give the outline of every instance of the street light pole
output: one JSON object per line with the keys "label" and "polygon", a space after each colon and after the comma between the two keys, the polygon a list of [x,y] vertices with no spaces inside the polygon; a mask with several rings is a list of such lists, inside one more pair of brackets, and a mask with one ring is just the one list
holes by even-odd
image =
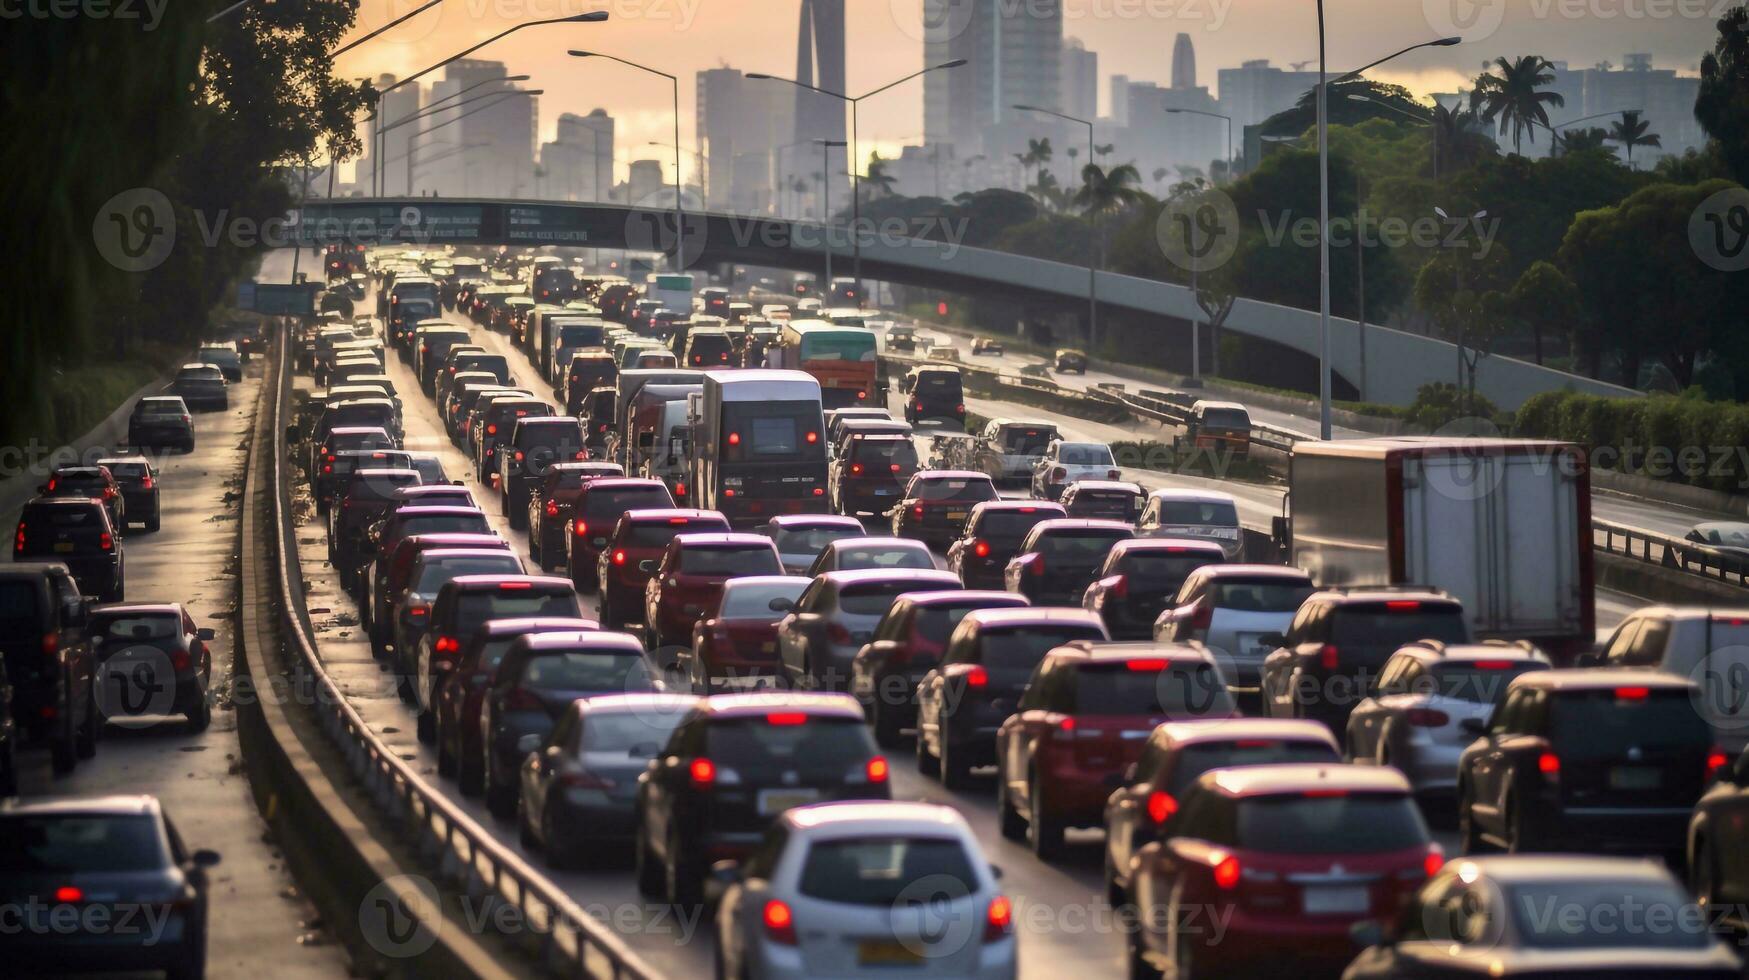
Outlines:
{"label": "street light pole", "polygon": [[1184,108],[1169,108],[1165,110],[1168,114],[1191,114],[1218,118],[1224,121],[1225,127],[1225,145],[1229,179],[1232,177],[1230,169],[1234,155],[1232,140],[1232,118],[1228,115],[1200,110]]}
{"label": "street light pole", "polygon": [[[1097,266],[1098,218],[1097,210],[1090,213],[1090,233],[1088,267],[1089,284],[1088,347],[1090,356],[1097,347],[1098,308],[1096,271]],[[1093,121],[1072,116],[1052,110],[1031,105],[1017,104],[1011,107],[1016,110],[1034,112],[1056,117],[1085,126],[1087,130],[1088,150],[1088,166],[1094,166],[1094,126]]]}
{"label": "street light pole", "polygon": [[[403,155],[406,159],[407,196],[414,197],[413,175],[417,153],[417,139],[508,99],[518,97],[532,97],[544,94],[544,90],[530,90],[496,93],[487,93],[446,108],[455,109],[477,102],[491,100],[487,104],[477,106],[440,123],[419,131],[409,138],[407,152]],[[422,114],[404,120],[400,125],[422,118]]]}
{"label": "street light pole", "polygon": [[1559,132],[1578,123],[1606,117],[1631,113],[1638,114],[1643,114],[1643,109],[1625,109],[1598,113],[1569,120],[1549,127],[1550,133],[1550,146],[1548,156],[1552,158]]}
{"label": "street light pole", "polygon": [[[847,147],[846,142],[823,139],[817,139],[813,141],[820,145],[822,154],[821,184],[823,197],[821,226],[829,230],[830,222],[829,191],[830,187],[829,158],[829,149],[834,146]],[[828,233],[821,247],[825,257],[825,277],[824,284],[826,297],[830,299],[833,274],[832,244]]]}
{"label": "street light pole", "polygon": [[672,87],[673,138],[674,142],[674,191],[675,195],[674,210],[676,223],[675,234],[675,251],[671,260],[675,271],[679,272],[685,268],[684,245],[684,216],[681,177],[681,163],[678,80],[676,75],[613,55],[583,50],[569,50],[568,55],[579,58],[600,57],[642,71],[668,79]]}

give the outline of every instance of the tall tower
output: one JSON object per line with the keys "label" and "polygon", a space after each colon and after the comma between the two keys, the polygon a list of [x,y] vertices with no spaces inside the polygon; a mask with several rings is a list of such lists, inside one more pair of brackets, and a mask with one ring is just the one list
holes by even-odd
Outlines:
{"label": "tall tower", "polygon": [[[795,79],[827,91],[844,93],[846,81],[844,0],[801,0]],[[841,140],[845,139],[844,103],[837,99],[798,89],[795,94],[795,140]]]}
{"label": "tall tower", "polygon": [[1196,67],[1194,47],[1189,34],[1181,32],[1177,35],[1173,50],[1171,70],[1171,87],[1175,89],[1190,89],[1196,87]]}

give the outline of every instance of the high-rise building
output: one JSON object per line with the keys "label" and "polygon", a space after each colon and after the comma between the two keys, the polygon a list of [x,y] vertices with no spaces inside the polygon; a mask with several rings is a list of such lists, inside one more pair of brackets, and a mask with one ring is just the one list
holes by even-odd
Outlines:
{"label": "high-rise building", "polygon": [[[360,162],[357,181],[367,193],[372,190],[370,175],[378,172],[378,191],[384,196],[401,196],[407,193],[407,177],[405,165],[414,134],[426,125],[425,121],[407,121],[421,110],[421,87],[415,82],[384,95],[369,128],[369,137]],[[397,84],[396,76],[385,74],[378,77],[374,84],[379,92]]]}
{"label": "high-rise building", "polygon": [[968,159],[980,153],[990,156],[1008,153],[1050,124],[1033,116],[1021,127],[1013,106],[1020,103],[1058,110],[1062,104],[1063,22],[1061,0],[1036,0],[1022,5],[1003,0],[925,0],[925,57],[928,65],[964,58],[966,66],[925,76],[925,135],[929,144],[952,145],[959,158]]}
{"label": "high-rise building", "polygon": [[696,86],[696,131],[704,166],[704,188],[708,208],[758,214],[770,208],[775,177],[773,155],[776,148],[790,142],[794,112],[793,87],[777,81],[747,79],[740,71],[725,67],[698,72]]}
{"label": "high-rise building", "polygon": [[495,92],[516,92],[520,87],[504,80],[509,72],[502,62],[462,59],[447,64],[444,79],[433,84],[427,106],[441,102],[442,108],[420,122],[422,134],[413,168],[415,193],[435,192],[443,196],[487,196],[528,197],[537,193],[534,164],[537,141],[538,104],[535,96],[518,96],[490,99]]}
{"label": "high-rise building", "polygon": [[[660,160],[649,159],[631,160],[628,172],[628,190],[630,204],[650,203],[668,187],[663,175],[663,166]],[[674,195],[670,193],[666,197],[671,204]]]}
{"label": "high-rise building", "polygon": [[1235,141],[1246,127],[1259,124],[1271,116],[1293,106],[1302,95],[1314,88],[1319,78],[1316,71],[1289,71],[1271,66],[1267,59],[1247,60],[1238,68],[1217,70],[1219,111],[1231,117]]}
{"label": "high-rise building", "polygon": [[1119,125],[1127,124],[1128,100],[1128,91],[1131,79],[1125,74],[1113,74],[1109,80],[1109,115],[1113,122]]}
{"label": "high-rise building", "polygon": [[1196,87],[1196,64],[1193,43],[1188,33],[1181,32],[1177,35],[1174,45],[1171,66],[1171,88],[1176,89],[1190,89]]}
{"label": "high-rise building", "polygon": [[1080,39],[1068,38],[1064,42],[1061,76],[1062,111],[1079,118],[1092,119],[1098,116],[1098,55],[1088,50]]}
{"label": "high-rise building", "polygon": [[[844,0],[802,0],[800,7],[795,79],[801,82],[831,92],[844,93],[846,81]],[[794,140],[830,139],[841,140],[845,137],[845,106],[841,100],[800,89],[793,89]]]}

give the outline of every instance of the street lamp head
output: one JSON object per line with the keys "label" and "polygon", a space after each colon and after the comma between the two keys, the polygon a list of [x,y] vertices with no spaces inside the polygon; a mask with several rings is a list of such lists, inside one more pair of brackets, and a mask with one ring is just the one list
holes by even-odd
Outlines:
{"label": "street lamp head", "polygon": [[1462,38],[1458,36],[1451,36],[1438,39],[1432,42],[1430,46],[1454,46],[1461,43]]}
{"label": "street lamp head", "polygon": [[609,17],[608,11],[602,10],[596,10],[582,13],[561,19],[562,22],[594,23],[607,21]]}
{"label": "street lamp head", "polygon": [[967,59],[961,58],[934,66],[933,70],[957,68],[965,65],[968,63]]}
{"label": "street lamp head", "polygon": [[1352,93],[1347,95],[1347,98],[1352,101],[1367,103],[1371,103],[1375,101],[1366,95]]}
{"label": "street lamp head", "polygon": [[1010,107],[1020,111],[1041,111],[1038,107],[1026,104],[1015,104]]}
{"label": "street lamp head", "polygon": [[774,77],[766,73],[747,73],[744,77],[748,79],[759,80],[769,80]]}
{"label": "street lamp head", "polygon": [[502,82],[519,82],[529,80],[531,76],[526,74],[525,74],[507,76],[498,80]]}
{"label": "street lamp head", "polygon": [[1433,210],[1438,217],[1442,219],[1446,219],[1449,217],[1443,208],[1436,206]]}

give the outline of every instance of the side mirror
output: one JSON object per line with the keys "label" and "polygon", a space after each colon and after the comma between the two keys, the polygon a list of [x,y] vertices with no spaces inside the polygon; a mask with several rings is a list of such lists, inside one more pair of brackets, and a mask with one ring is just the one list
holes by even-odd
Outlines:
{"label": "side mirror", "polygon": [[202,641],[213,641],[216,637],[216,632],[214,628],[199,628],[197,631],[197,638]]}
{"label": "side mirror", "polygon": [[541,736],[534,734],[528,734],[520,737],[516,743],[518,752],[525,754],[535,752],[539,750],[541,746]]}
{"label": "side mirror", "polygon": [[1460,720],[1460,730],[1473,736],[1481,736],[1486,734],[1488,730],[1487,722],[1482,718],[1470,717]]}
{"label": "side mirror", "polygon": [[993,863],[988,866],[994,879],[999,881],[1003,879],[1004,875],[1003,869],[998,865]]}
{"label": "side mirror", "polygon": [[784,597],[776,597],[768,602],[768,609],[774,612],[786,613],[791,612],[795,609],[795,601]]}
{"label": "side mirror", "polygon": [[198,849],[191,854],[191,861],[196,867],[209,868],[218,865],[221,861],[221,855],[216,851],[209,849]]}
{"label": "side mirror", "polygon": [[1349,936],[1354,945],[1358,948],[1364,949],[1388,944],[1386,932],[1377,920],[1366,919],[1356,922],[1349,928]]}
{"label": "side mirror", "polygon": [[301,436],[301,429],[295,424],[286,426],[285,435],[285,439],[287,443],[294,443],[299,441]]}
{"label": "side mirror", "polygon": [[1590,650],[1577,655],[1574,662],[1574,667],[1600,667],[1605,665],[1605,659],[1602,651]]}
{"label": "side mirror", "polygon": [[723,860],[713,864],[704,882],[704,895],[706,902],[713,905],[721,902],[729,888],[740,880],[741,875],[737,863],[731,860]]}
{"label": "side mirror", "polygon": [[464,482],[459,479],[450,480],[450,484],[456,486],[464,486]]}
{"label": "side mirror", "polygon": [[1273,647],[1283,647],[1287,645],[1287,641],[1284,634],[1277,632],[1271,632],[1260,635],[1258,639],[1260,643]]}

